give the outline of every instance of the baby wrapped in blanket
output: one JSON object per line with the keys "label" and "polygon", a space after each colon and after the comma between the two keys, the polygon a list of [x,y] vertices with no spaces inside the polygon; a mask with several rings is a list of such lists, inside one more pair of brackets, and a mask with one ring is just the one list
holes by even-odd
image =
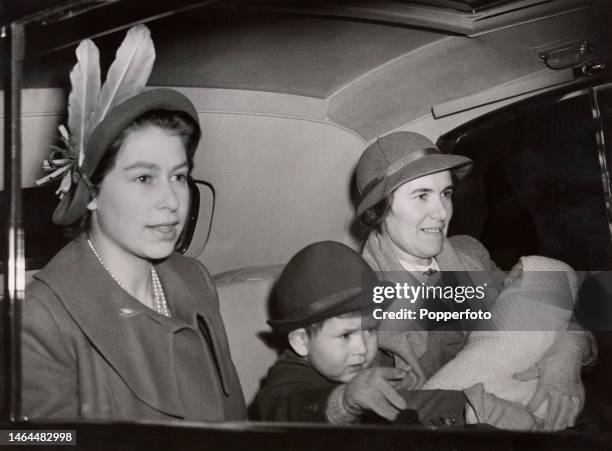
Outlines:
{"label": "baby wrapped in blanket", "polygon": [[560,261],[540,256],[521,257],[504,283],[505,287],[490,310],[492,317],[484,326],[487,330],[476,330],[470,333],[467,344],[457,355],[426,382],[422,389],[463,389],[469,401],[466,411],[466,423],[488,423],[504,429],[527,430],[538,429],[547,413],[547,402],[543,403],[533,416],[524,409],[536,391],[537,379],[526,381],[517,380],[512,376],[534,366],[553,343],[558,332],[566,330],[572,313],[577,287],[577,278],[572,268]]}

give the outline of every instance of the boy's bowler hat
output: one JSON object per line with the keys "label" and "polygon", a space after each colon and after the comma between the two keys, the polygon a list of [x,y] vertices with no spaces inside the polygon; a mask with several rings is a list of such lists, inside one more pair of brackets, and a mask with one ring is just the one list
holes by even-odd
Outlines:
{"label": "boy's bowler hat", "polygon": [[373,304],[367,285],[386,285],[385,281],[378,283],[374,272],[358,253],[341,243],[332,241],[324,241],[309,245],[297,253],[288,263],[281,274],[276,286],[276,318],[267,321],[278,333],[286,333],[348,312],[369,310],[375,307],[385,308],[389,302]]}

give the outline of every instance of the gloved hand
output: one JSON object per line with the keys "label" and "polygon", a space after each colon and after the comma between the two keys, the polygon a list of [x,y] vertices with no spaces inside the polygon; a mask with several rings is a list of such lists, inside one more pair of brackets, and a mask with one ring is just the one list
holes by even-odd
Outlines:
{"label": "gloved hand", "polygon": [[405,370],[407,374],[402,381],[401,386],[395,386],[396,390],[409,389],[419,389],[426,381],[426,377],[419,363],[419,356],[421,356],[427,351],[427,331],[413,331],[403,332],[392,330],[378,330],[378,344],[379,348],[387,351],[393,355],[395,363],[395,367]]}
{"label": "gloved hand", "polygon": [[519,404],[498,397],[492,394],[484,392],[484,387],[482,383],[478,383],[464,391],[469,403],[468,409],[472,408],[478,422],[491,425],[501,429],[523,431],[538,430],[538,425],[536,419],[526,408]]}
{"label": "gloved hand", "polygon": [[[520,373],[515,374],[513,378],[524,381],[539,378],[538,384],[535,392],[527,406],[527,410],[534,414],[546,401],[548,403],[545,419],[544,430],[552,431],[574,426],[576,418],[582,409],[585,397],[584,387],[581,380],[581,368],[584,357],[588,355],[590,351],[589,339],[587,333],[582,331],[577,332],[563,331],[536,365]],[[539,411],[539,416],[543,416]]]}
{"label": "gloved hand", "polygon": [[391,385],[391,383],[398,383],[406,376],[406,372],[402,370],[388,367],[379,367],[367,369],[362,371],[346,384],[343,395],[343,405],[345,409],[349,414],[357,416],[361,415],[365,410],[371,410],[388,420],[393,421],[401,410],[406,409],[407,406],[404,400]]}
{"label": "gloved hand", "polygon": [[456,390],[406,390],[400,392],[406,401],[408,408],[416,410],[422,425],[447,426],[465,426],[464,411],[467,400],[463,392]]}

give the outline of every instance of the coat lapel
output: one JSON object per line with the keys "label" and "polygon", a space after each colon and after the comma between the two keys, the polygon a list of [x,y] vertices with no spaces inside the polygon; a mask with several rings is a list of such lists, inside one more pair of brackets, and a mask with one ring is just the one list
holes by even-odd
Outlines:
{"label": "coat lapel", "polygon": [[[461,259],[451,244],[450,240],[446,239],[442,251],[437,258],[439,266],[442,271],[452,271],[457,280],[458,285],[463,286],[484,287],[484,291],[485,295],[483,299],[474,298],[465,304],[473,311],[478,310],[486,311],[496,301],[498,293],[492,275],[487,273],[483,268],[479,268],[475,269],[475,266],[467,267],[462,258]],[[472,320],[462,320],[461,323],[464,330],[469,332],[478,323]]]}
{"label": "coat lapel", "polygon": [[[481,270],[476,272],[473,267],[467,268],[462,259],[457,253],[448,239],[444,239],[442,252],[435,257],[441,271],[448,272],[453,272],[452,277],[459,286],[474,286],[483,285],[492,289],[485,289],[485,299],[481,301],[476,299],[471,301],[470,306],[473,310],[492,305],[496,298],[497,292],[490,275]],[[395,282],[408,283],[417,286],[422,282],[403,268],[386,237],[377,232],[371,232],[367,240],[363,252],[363,257],[375,270],[387,272],[384,277]],[[455,311],[458,306],[453,299],[439,299],[447,311]],[[463,330],[468,331],[474,325],[473,321],[467,321],[461,320],[460,323]],[[423,283],[430,284],[438,283],[438,277],[434,276]],[[418,301],[421,305],[423,301]]]}
{"label": "coat lapel", "polygon": [[[231,360],[227,354],[229,347],[218,311],[212,307],[217,304],[216,291],[212,286],[208,287],[208,292],[201,290],[206,285],[203,280],[205,275],[193,264],[181,265],[181,277],[171,263],[179,264],[172,255],[168,260],[158,266],[159,275],[169,300],[173,300],[170,306],[173,314],[176,318],[189,324],[201,333],[211,351],[217,373],[225,395],[230,397],[230,383],[234,371]],[[207,297],[214,297],[213,302],[202,302]],[[217,324],[210,324],[211,317],[215,319]],[[183,283],[186,278],[191,283]],[[193,287],[201,288],[196,291]]]}

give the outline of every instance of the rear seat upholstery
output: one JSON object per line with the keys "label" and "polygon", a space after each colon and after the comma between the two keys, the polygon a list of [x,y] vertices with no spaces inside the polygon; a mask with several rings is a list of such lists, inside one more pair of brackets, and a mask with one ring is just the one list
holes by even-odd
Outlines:
{"label": "rear seat upholstery", "polygon": [[266,322],[269,317],[269,305],[274,285],[279,277],[284,265],[251,267],[220,274],[215,277],[221,311],[228,337],[232,358],[238,374],[247,405],[251,404],[260,386],[261,381],[277,357],[279,349],[282,345],[283,337],[275,337]]}

